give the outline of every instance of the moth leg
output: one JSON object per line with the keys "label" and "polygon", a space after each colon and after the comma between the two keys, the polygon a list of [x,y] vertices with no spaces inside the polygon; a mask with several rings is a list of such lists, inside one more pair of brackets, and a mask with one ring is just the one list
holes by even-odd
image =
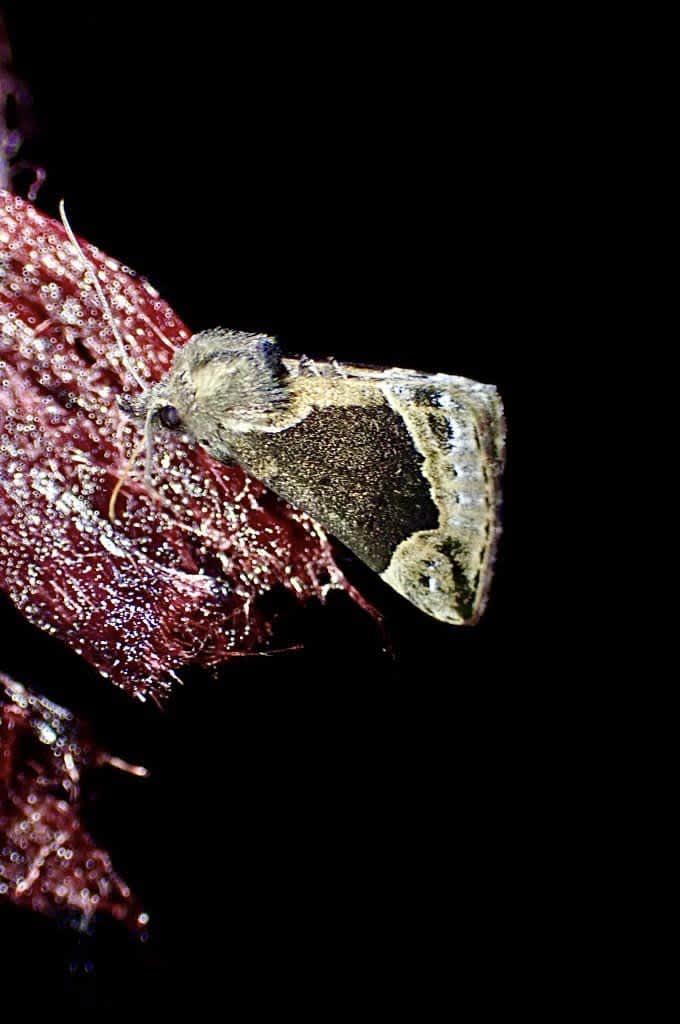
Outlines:
{"label": "moth leg", "polygon": [[135,448],[113,488],[110,496],[108,508],[108,519],[113,523],[116,518],[116,503],[121,490],[129,478],[135,463],[145,448],[146,444],[146,440],[142,439]]}

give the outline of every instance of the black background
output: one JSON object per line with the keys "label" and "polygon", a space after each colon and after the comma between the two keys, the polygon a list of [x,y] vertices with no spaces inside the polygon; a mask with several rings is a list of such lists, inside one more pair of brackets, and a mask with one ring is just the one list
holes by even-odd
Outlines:
{"label": "black background", "polygon": [[448,23],[423,12],[375,15],[338,6],[296,14],[287,9],[169,6],[120,4],[94,7],[5,5],[16,70],[32,91],[37,130],[22,154],[41,163],[49,174],[37,204],[52,216],[63,196],[76,231],[148,277],[194,331],[217,325],[270,332],[291,352],[454,373],[497,384],[506,406],[509,440],[504,533],[492,597],[484,619],[474,630],[449,628],[420,615],[342,552],[342,565],[386,615],[394,657],[384,656],[375,626],[340,596],[300,617],[304,653],[235,661],[214,677],[193,672],[162,714],[115,691],[66,648],[24,623],[5,598],[1,598],[2,670],[87,717],[103,747],[152,769],[148,782],[100,771],[93,783],[98,799],[86,811],[87,824],[152,915],[151,941],[140,946],[120,927],[101,921],[90,935],[7,908],[0,913],[5,970],[39,978],[57,1004],[92,1006],[219,1000],[226,1011],[244,994],[253,1008],[271,996],[282,1008],[379,1007],[388,995],[423,1007],[493,962],[499,985],[518,984],[501,966],[521,939],[525,878],[541,852],[526,839],[544,810],[525,801],[535,763],[534,730],[541,715],[540,652],[532,628],[528,554],[518,539],[517,455],[524,435],[523,398],[545,370],[535,356],[540,257],[527,242],[540,124],[527,99],[535,88],[507,24]]}

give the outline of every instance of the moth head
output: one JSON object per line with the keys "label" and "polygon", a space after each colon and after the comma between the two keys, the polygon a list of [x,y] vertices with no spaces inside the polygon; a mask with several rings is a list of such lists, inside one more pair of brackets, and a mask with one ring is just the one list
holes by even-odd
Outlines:
{"label": "moth head", "polygon": [[138,396],[123,395],[118,397],[118,405],[121,411],[140,425],[162,428],[173,431],[181,430],[183,424],[182,413],[173,403],[173,396],[166,389],[161,382]]}
{"label": "moth head", "polygon": [[164,379],[137,397],[122,396],[118,405],[127,415],[144,425],[147,439],[147,465],[149,465],[154,433],[159,429],[184,432],[209,447],[217,443],[224,447],[223,434],[227,432],[263,429],[272,423],[286,402],[285,371],[277,341],[265,336],[215,329],[195,334],[187,344],[176,352],[171,369]]}

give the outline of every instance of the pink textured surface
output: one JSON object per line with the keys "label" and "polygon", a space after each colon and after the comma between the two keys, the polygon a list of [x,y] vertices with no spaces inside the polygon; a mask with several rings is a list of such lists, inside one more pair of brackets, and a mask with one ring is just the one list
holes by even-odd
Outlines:
{"label": "pink textured surface", "polygon": [[[145,487],[141,457],[118,498],[114,523],[106,515],[110,496],[140,438],[136,427],[119,412],[115,397],[129,387],[110,329],[79,258],[60,225],[39,213],[30,203],[0,191],[0,584],[28,620],[68,642],[103,674],[139,698],[163,696],[171,686],[175,671],[188,663],[211,666],[233,655],[263,650],[275,629],[270,613],[260,608],[258,598],[281,586],[301,601],[325,595],[330,587],[349,589],[331,554],[327,539],[313,521],[277,498],[235,466],[223,467],[198,448],[172,437],[159,438],[156,447],[155,495]],[[192,334],[145,280],[84,242],[137,370],[149,383],[158,380],[169,368],[174,350]]]}
{"label": "pink textured surface", "polygon": [[114,871],[109,857],[84,830],[79,820],[81,773],[102,759],[82,724],[66,710],[34,694],[0,673],[0,899],[44,913],[68,909],[90,917],[96,912],[107,913],[135,928],[143,928],[148,920],[125,883]]}

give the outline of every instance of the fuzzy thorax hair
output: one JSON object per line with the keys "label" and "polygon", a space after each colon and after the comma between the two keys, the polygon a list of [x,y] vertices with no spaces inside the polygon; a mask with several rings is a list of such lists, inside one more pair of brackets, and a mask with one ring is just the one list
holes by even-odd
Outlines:
{"label": "fuzzy thorax hair", "polygon": [[285,374],[278,344],[268,337],[218,329],[198,333],[175,354],[171,370],[164,379],[136,399],[122,399],[120,404],[124,411],[136,419],[150,422],[168,405],[178,411],[181,428],[197,440],[209,439],[220,425],[232,430],[266,428],[286,401]]}

